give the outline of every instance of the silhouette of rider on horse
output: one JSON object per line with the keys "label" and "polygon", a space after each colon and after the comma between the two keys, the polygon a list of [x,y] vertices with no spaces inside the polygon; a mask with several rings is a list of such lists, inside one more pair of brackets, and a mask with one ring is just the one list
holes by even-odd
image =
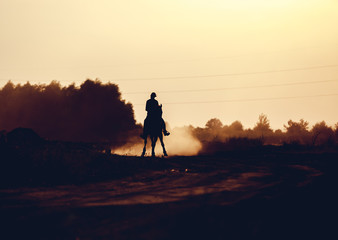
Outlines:
{"label": "silhouette of rider on horse", "polygon": [[163,134],[167,137],[170,133],[166,130],[166,126],[164,121],[162,117],[162,105],[159,105],[157,100],[155,99],[156,95],[154,91],[151,95],[149,100],[147,100],[146,105],[147,116],[144,122],[143,134],[141,136],[144,140],[147,136],[147,135],[151,130],[153,125],[157,124],[161,124],[161,129],[163,130]]}

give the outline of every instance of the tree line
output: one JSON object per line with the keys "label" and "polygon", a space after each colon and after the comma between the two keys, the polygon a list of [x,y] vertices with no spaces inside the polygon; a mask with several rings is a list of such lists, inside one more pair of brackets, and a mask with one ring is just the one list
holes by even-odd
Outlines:
{"label": "tree line", "polygon": [[193,135],[203,143],[228,143],[234,139],[245,139],[253,141],[263,145],[283,145],[288,144],[314,146],[330,146],[338,144],[338,123],[332,127],[327,125],[326,121],[321,121],[310,127],[308,122],[303,119],[296,121],[290,120],[284,125],[284,129],[273,130],[270,126],[270,122],[266,114],[260,114],[258,120],[253,128],[245,129],[240,121],[235,121],[228,125],[223,124],[221,120],[217,118],[210,119],[205,125],[205,127],[190,127]]}

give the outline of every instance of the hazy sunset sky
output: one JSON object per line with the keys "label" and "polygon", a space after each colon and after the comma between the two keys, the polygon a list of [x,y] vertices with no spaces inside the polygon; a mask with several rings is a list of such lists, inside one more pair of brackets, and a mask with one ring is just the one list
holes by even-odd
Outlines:
{"label": "hazy sunset sky", "polygon": [[158,94],[158,102],[163,103],[164,117],[171,127],[184,125],[203,126],[209,118],[218,117],[225,125],[239,119],[246,128],[253,127],[260,113],[266,113],[273,129],[282,129],[289,119],[297,121],[302,117],[312,124],[324,120],[331,125],[338,122],[338,1],[334,0],[119,0],[0,0],[0,87],[10,80],[14,83],[48,83],[55,79],[65,86],[73,82],[78,85],[88,78],[119,84],[123,99],[133,104],[137,121],[142,122],[146,115],[145,102],[153,90]]}

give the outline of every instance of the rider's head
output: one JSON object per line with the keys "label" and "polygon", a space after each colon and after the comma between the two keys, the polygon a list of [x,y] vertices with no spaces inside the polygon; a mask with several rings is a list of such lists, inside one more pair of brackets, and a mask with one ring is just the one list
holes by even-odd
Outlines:
{"label": "rider's head", "polygon": [[152,100],[153,99],[156,97],[156,93],[154,92],[152,92],[150,96]]}

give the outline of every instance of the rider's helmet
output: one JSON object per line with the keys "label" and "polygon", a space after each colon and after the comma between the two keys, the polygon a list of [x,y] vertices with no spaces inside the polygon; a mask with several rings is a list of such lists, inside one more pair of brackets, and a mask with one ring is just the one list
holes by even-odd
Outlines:
{"label": "rider's helmet", "polygon": [[152,99],[156,97],[156,93],[154,91],[153,93],[152,91],[151,96]]}

